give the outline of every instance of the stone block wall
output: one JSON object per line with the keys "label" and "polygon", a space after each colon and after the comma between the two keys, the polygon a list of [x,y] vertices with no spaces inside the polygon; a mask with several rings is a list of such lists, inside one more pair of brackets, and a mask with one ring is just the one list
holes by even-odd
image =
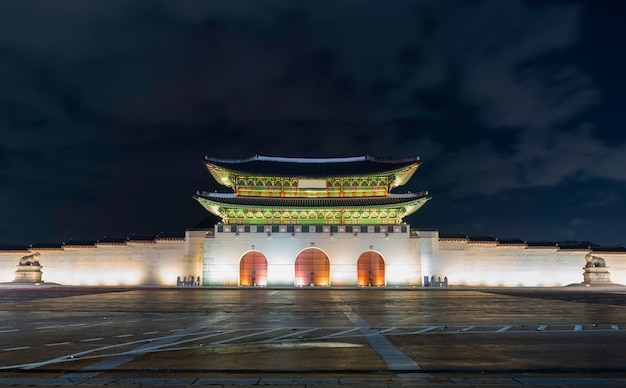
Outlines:
{"label": "stone block wall", "polygon": [[[622,252],[620,253],[612,252],[608,252],[596,251],[591,254],[601,257],[605,260],[608,271],[610,274],[610,279],[612,283],[626,285],[626,253]],[[583,271],[581,268],[581,274]]]}
{"label": "stone block wall", "polygon": [[[391,233],[270,233],[221,233],[216,230],[188,230],[184,239],[157,239],[141,241],[124,241],[120,243],[98,243],[94,245],[15,250],[0,250],[0,282],[13,282],[17,265],[21,257],[39,251],[43,282],[68,285],[149,286],[176,286],[178,277],[202,277],[202,285],[221,286],[239,286],[239,263],[245,253],[253,249],[264,254],[268,261],[267,286],[294,286],[295,259],[301,251],[311,247],[318,248],[327,255],[330,263],[330,286],[357,286],[357,259],[365,252],[376,252],[384,258],[386,286],[422,286],[424,277],[447,278],[449,286],[558,287],[582,283],[586,255],[590,250],[562,249],[555,247],[535,247],[524,244],[502,244],[496,241],[472,241],[468,239],[440,239],[438,231],[419,231]],[[605,259],[613,284],[626,284],[626,252],[590,252]]]}
{"label": "stone block wall", "polygon": [[[461,238],[439,239],[438,232],[420,232],[422,263],[422,272],[425,276],[439,278],[447,277],[450,286],[546,287],[559,287],[582,283],[586,255],[591,250],[573,249],[560,249],[556,247],[534,247],[523,244],[501,244],[496,241],[473,241]],[[626,284],[626,253],[614,253],[592,252],[606,259],[612,282]]]}
{"label": "stone block wall", "polygon": [[201,276],[202,262],[201,252],[206,232],[187,232],[185,239],[160,239],[141,241],[129,241],[121,243],[99,243],[83,246],[66,246],[50,249],[42,248],[19,251],[0,251],[0,282],[13,282],[17,263],[21,257],[39,251],[42,268],[42,281],[50,283],[57,283],[65,285],[130,286],[138,285],[167,286],[176,286],[177,276]]}
{"label": "stone block wall", "polygon": [[267,286],[294,286],[295,262],[299,253],[308,248],[313,247],[319,249],[327,255],[330,263],[330,286],[357,286],[357,262],[360,255],[368,251],[373,251],[381,255],[385,261],[387,285],[421,286],[421,269],[419,245],[417,240],[409,238],[408,226],[406,232],[376,233],[304,233],[274,232],[270,234],[255,232],[222,232],[216,231],[214,237],[206,239],[204,251],[204,276],[206,285],[221,286],[238,286],[239,282],[240,261],[244,254],[252,250],[258,251],[266,257],[268,263]]}

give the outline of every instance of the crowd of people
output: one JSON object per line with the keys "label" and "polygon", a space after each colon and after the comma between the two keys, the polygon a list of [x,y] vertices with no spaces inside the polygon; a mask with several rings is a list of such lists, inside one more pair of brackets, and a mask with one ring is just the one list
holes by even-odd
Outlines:
{"label": "crowd of people", "polygon": [[195,277],[191,275],[187,276],[184,276],[182,280],[180,276],[177,277],[177,286],[188,287],[199,287],[201,284],[201,280],[200,276]]}
{"label": "crowd of people", "polygon": [[428,277],[425,277],[425,282],[424,286],[427,287],[448,287],[448,279],[446,275],[443,280],[442,280],[440,276],[435,279],[435,276],[431,276],[429,280]]}

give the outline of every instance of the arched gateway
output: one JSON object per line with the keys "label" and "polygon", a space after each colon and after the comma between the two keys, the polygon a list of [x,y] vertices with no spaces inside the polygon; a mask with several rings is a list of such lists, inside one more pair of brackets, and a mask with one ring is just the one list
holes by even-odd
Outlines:
{"label": "arched gateway", "polygon": [[358,282],[358,286],[385,286],[385,263],[381,255],[373,251],[367,251],[360,256],[357,262]]}
{"label": "arched gateway", "polygon": [[330,263],[328,257],[322,250],[315,248],[307,248],[298,255],[295,262],[295,286],[330,286]]}
{"label": "arched gateway", "polygon": [[268,266],[266,257],[260,251],[248,251],[242,258],[240,262],[240,286],[267,286],[267,272]]}

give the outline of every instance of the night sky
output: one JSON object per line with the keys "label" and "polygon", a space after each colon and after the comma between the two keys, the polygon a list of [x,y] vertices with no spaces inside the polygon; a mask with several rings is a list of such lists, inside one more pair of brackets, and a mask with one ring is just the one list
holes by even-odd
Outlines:
{"label": "night sky", "polygon": [[415,228],[534,241],[587,241],[603,245],[626,244],[626,124],[624,98],[626,53],[624,49],[626,1],[416,1],[231,1],[3,0],[0,6],[0,244],[28,244],[171,233],[211,222],[207,213],[192,197],[197,190],[230,190],[217,185],[202,163],[203,157],[246,158],[256,154],[295,157],[342,157],[369,154],[380,158],[420,156],[424,162],[411,181],[394,192],[428,190],[433,199],[406,220]]}

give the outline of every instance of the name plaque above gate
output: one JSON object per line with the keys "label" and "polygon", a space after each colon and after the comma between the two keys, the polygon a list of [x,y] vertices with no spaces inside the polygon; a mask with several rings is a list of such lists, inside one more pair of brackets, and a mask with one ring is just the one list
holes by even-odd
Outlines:
{"label": "name plaque above gate", "polygon": [[310,189],[323,190],[327,188],[327,183],[326,179],[298,179],[298,189]]}

